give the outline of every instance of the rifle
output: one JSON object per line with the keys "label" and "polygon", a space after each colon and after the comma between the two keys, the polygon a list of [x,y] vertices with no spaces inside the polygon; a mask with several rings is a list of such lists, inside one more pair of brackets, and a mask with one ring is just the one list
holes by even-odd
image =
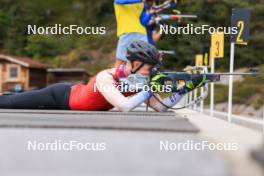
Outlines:
{"label": "rifle", "polygon": [[195,19],[199,17],[196,15],[181,15],[183,14],[174,15],[162,14],[158,16],[164,21],[173,20],[178,20],[178,21],[182,19],[183,18],[188,18]]}
{"label": "rifle", "polygon": [[[192,80],[193,76],[195,76],[198,74],[202,74],[206,76],[205,84],[203,86],[203,90],[204,90],[202,94],[194,100],[193,101],[188,103],[181,107],[175,108],[170,107],[165,104],[154,94],[153,95],[153,96],[160,104],[169,109],[177,110],[186,108],[194,105],[199,103],[205,99],[207,97],[208,93],[208,83],[216,82],[220,81],[222,75],[229,75],[227,76],[234,75],[239,75],[252,76],[257,77],[261,75],[255,70],[252,71],[254,72],[244,73],[207,73],[207,68],[205,67],[192,67],[192,68],[194,71],[203,69],[202,70],[202,73],[196,73],[176,72],[159,72],[166,75],[168,79],[168,81],[165,81],[166,86],[167,85],[171,85],[175,87],[174,92],[179,92],[178,85],[179,82],[182,81],[185,83]],[[153,70],[154,74],[157,74],[158,72],[157,70]]]}
{"label": "rifle", "polygon": [[177,0],[168,0],[164,2],[161,4],[159,4],[159,0],[156,0],[155,3],[156,4],[152,7],[155,12],[155,13],[159,13],[164,10],[172,8],[172,9],[176,7],[179,1]]}
{"label": "rifle", "polygon": [[[199,67],[192,67],[195,72],[172,72],[160,71],[160,69],[156,67],[152,69],[151,77],[153,77],[158,74],[162,74],[166,75],[166,85],[170,85],[173,87],[177,87],[172,91],[174,92],[178,92],[178,82],[182,82],[186,83],[192,80],[195,76],[200,75],[205,75],[206,79],[205,80],[205,85],[209,84],[207,83],[212,83],[221,81],[221,76],[225,76],[236,75],[253,76],[255,77],[259,76],[259,72],[239,73],[209,73],[207,72],[207,68]],[[126,78],[121,78],[120,80],[121,82],[125,82],[128,86],[136,87],[137,85],[135,84],[142,85],[147,85],[150,79],[146,76],[143,76],[139,74],[133,74],[131,75],[130,75]]]}
{"label": "rifle", "polygon": [[251,76],[258,77],[260,76],[258,72],[240,73],[195,73],[177,72],[159,72],[165,75],[169,79],[167,80],[171,80],[171,84],[174,85],[178,85],[176,84],[180,81],[186,82],[185,83],[192,80],[192,78],[198,75],[205,75],[206,79],[205,78],[205,83],[210,83],[217,82],[221,81],[221,76],[229,76],[233,75],[233,76],[237,75],[246,76]]}
{"label": "rifle", "polygon": [[[252,76],[257,77],[260,75],[257,70],[252,72],[246,73],[208,73],[207,69],[208,68],[203,66],[201,67],[194,67],[188,68],[185,70],[189,72],[167,72],[162,71],[158,68],[157,67],[153,68],[151,76],[152,77],[158,74],[162,74],[166,75],[167,78],[165,82],[165,85],[170,85],[174,88],[172,89],[174,93],[180,93],[179,84],[181,82],[188,83],[186,82],[191,81],[194,76],[200,75],[204,75],[206,76],[205,85],[204,83],[203,88],[204,90],[202,95],[201,95],[191,102],[187,104],[182,107],[177,108],[173,108],[169,107],[162,102],[154,93],[153,97],[161,104],[167,108],[177,110],[185,108],[201,102],[202,101],[207,97],[208,93],[208,83],[218,82],[221,80],[221,76],[228,75],[228,76],[233,75],[237,75]],[[134,74],[130,75],[126,78],[121,78],[119,82],[123,83],[129,87],[135,88],[135,89],[140,90],[140,88],[138,89],[139,85],[143,87],[144,85],[148,85],[149,81],[149,77],[140,75],[138,74]],[[199,71],[198,73],[196,72]]]}
{"label": "rifle", "polygon": [[176,51],[174,50],[159,50],[159,53],[162,55],[169,55],[176,56]]}
{"label": "rifle", "polygon": [[[155,22],[158,23],[162,20],[165,21],[171,20],[175,20],[179,21],[183,18],[189,18],[196,19],[197,17],[197,15],[187,15],[181,14],[181,11],[177,10],[176,7],[179,2],[179,0],[168,0],[159,5],[155,5],[151,8],[155,11],[155,17],[156,15]],[[158,14],[161,12],[167,9],[172,9],[172,12],[175,13],[176,13],[176,15],[164,14]],[[157,4],[160,2],[158,1],[157,0],[155,4]]]}

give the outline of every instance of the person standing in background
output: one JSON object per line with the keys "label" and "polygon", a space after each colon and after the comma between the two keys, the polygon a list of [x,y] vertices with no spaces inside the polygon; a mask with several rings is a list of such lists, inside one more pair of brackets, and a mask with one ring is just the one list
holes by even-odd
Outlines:
{"label": "person standing in background", "polygon": [[146,28],[144,24],[149,21],[152,17],[153,13],[149,12],[150,13],[143,12],[147,9],[144,8],[144,2],[146,1],[140,0],[114,0],[114,6],[117,24],[117,35],[119,39],[118,41],[116,55],[116,67],[118,67],[123,64],[125,64],[127,60],[126,55],[126,48],[135,40],[139,40],[143,41],[148,42],[147,33]]}
{"label": "person standing in background", "polygon": [[154,11],[152,7],[154,6],[154,1],[152,0],[145,0],[143,15],[144,13],[144,16],[148,16],[148,14],[152,14],[152,17],[149,19],[142,20],[142,24],[145,26],[147,33],[148,42],[153,45],[156,46],[156,43],[159,39],[160,41],[161,36],[162,36],[157,29],[159,26],[159,22],[160,24],[161,20],[155,13],[154,15]]}

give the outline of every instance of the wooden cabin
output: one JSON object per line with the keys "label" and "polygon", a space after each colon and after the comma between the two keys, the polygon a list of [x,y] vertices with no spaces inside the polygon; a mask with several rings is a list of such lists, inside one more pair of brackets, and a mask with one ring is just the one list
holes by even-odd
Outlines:
{"label": "wooden cabin", "polygon": [[78,82],[87,83],[90,75],[83,69],[81,68],[49,68],[48,70],[47,68],[48,76],[48,84],[57,83],[61,83],[65,82],[70,83],[76,83]]}
{"label": "wooden cabin", "polygon": [[13,57],[15,56],[4,55],[0,54],[0,92],[10,91],[14,91],[15,86],[20,86],[23,90],[36,89],[45,87],[47,84],[47,65],[44,64],[26,57]]}

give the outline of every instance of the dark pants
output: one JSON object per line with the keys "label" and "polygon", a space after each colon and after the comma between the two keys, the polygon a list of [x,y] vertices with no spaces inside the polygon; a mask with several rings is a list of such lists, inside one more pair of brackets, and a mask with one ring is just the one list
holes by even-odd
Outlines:
{"label": "dark pants", "polygon": [[45,88],[39,90],[35,90],[27,92],[20,93],[12,95],[8,95],[0,96],[0,109],[61,109],[66,110],[70,109],[69,106],[69,97],[71,88],[71,84],[58,83],[57,84],[53,84]]}

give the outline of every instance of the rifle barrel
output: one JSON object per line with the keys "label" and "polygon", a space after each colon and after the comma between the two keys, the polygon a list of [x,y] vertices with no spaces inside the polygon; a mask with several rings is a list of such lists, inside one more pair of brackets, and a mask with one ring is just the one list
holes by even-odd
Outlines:
{"label": "rifle barrel", "polygon": [[198,16],[196,15],[170,15],[173,19],[173,17],[176,18],[198,18]]}
{"label": "rifle barrel", "polygon": [[164,54],[175,55],[175,51],[163,50],[159,50],[159,53]]}
{"label": "rifle barrel", "polygon": [[[211,73],[211,74],[225,75],[258,75],[258,73]],[[209,74],[210,74],[210,73],[209,73]]]}
{"label": "rifle barrel", "polygon": [[161,19],[166,20],[179,20],[183,18],[188,18],[195,19],[199,17],[196,15],[179,15],[181,14],[177,15],[163,14],[160,15]]}
{"label": "rifle barrel", "polygon": [[[228,75],[226,76],[231,75],[257,75],[260,73],[254,72],[250,73],[206,73],[204,74],[211,75]],[[170,74],[185,74],[188,72],[165,72],[163,73]],[[196,74],[194,73],[188,73],[191,74]],[[200,74],[202,74],[201,72]]]}

